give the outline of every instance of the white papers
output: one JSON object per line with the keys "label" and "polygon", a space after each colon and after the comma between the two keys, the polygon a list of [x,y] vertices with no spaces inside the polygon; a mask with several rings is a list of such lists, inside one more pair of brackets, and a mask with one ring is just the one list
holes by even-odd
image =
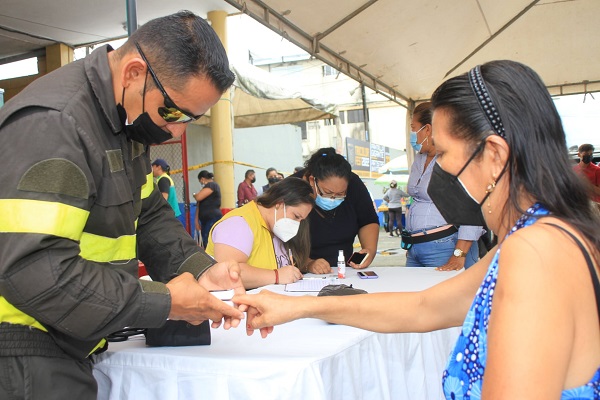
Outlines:
{"label": "white papers", "polygon": [[337,277],[331,277],[327,277],[317,278],[305,278],[298,281],[290,284],[286,284],[285,291],[290,292],[319,292],[323,287],[328,285],[337,283],[338,279]]}

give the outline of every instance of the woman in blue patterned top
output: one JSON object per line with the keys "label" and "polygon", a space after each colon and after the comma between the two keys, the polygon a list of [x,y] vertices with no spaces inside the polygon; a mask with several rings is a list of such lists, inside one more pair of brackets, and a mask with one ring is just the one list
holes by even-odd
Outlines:
{"label": "woman in blue patterned top", "polygon": [[393,293],[347,296],[343,302],[331,297],[285,297],[263,292],[254,296],[236,296],[233,301],[251,305],[248,315],[249,333],[257,327],[265,337],[274,325],[294,319],[312,317],[380,332],[420,332],[462,325],[462,330],[442,378],[444,394],[449,399],[600,399],[600,341],[598,264],[600,260],[600,218],[591,201],[591,189],[572,171],[561,122],[552,100],[539,76],[527,66],[511,61],[493,61],[445,82],[433,94],[433,138],[438,153],[428,193],[446,221],[454,225],[486,225],[500,238],[498,247],[469,269],[453,278],[420,293]]}

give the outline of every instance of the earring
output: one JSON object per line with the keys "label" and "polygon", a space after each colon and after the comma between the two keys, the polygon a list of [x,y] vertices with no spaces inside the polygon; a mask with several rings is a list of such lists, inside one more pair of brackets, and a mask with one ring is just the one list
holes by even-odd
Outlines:
{"label": "earring", "polygon": [[488,199],[487,205],[488,209],[488,213],[491,214],[492,213],[490,199],[490,194],[494,191],[496,184],[496,182],[495,177],[494,180],[486,187],[487,201]]}

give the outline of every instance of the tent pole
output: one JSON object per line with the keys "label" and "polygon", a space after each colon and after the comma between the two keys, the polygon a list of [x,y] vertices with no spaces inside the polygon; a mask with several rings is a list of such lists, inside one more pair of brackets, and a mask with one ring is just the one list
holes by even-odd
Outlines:
{"label": "tent pole", "polygon": [[131,36],[137,29],[137,17],[136,4],[136,0],[126,0],[127,26],[128,36]]}

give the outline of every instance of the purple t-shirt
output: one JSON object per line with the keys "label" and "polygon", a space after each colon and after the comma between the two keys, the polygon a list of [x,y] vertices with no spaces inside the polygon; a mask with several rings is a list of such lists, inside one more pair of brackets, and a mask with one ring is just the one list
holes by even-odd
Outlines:
{"label": "purple t-shirt", "polygon": [[[212,232],[212,237],[213,243],[224,244],[238,249],[249,257],[252,251],[254,240],[253,234],[249,226],[243,217],[236,216],[225,219],[215,226]],[[273,244],[278,268],[291,264],[283,243],[277,236],[273,235]]]}

